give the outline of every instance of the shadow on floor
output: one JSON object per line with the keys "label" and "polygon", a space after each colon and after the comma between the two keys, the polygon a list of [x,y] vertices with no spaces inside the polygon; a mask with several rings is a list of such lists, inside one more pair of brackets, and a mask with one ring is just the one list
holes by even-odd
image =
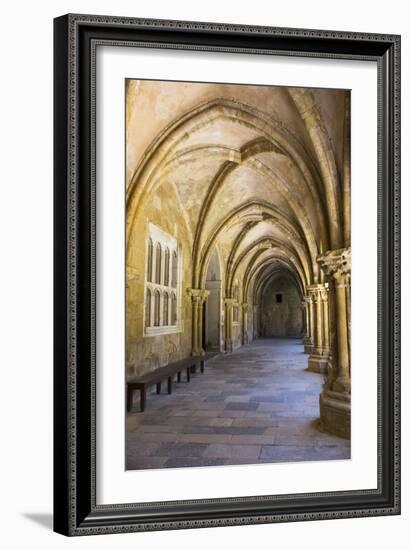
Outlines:
{"label": "shadow on floor", "polygon": [[45,528],[49,530],[53,530],[53,518],[52,514],[46,514],[48,513],[43,514],[35,513],[23,513],[22,516]]}

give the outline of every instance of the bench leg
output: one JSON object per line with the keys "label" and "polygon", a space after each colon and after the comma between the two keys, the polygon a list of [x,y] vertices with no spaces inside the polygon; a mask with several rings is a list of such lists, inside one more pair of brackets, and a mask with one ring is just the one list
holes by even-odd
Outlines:
{"label": "bench leg", "polygon": [[161,392],[161,382],[157,383],[156,387],[157,391],[157,394],[160,394]]}
{"label": "bench leg", "polygon": [[132,407],[133,390],[131,388],[127,388],[127,411],[130,412]]}
{"label": "bench leg", "polygon": [[186,370],[187,382],[190,382],[190,368],[189,366]]}
{"label": "bench leg", "polygon": [[172,377],[170,377],[172,376],[168,377],[168,394],[171,394],[172,392]]}
{"label": "bench leg", "polygon": [[181,382],[181,372],[180,370],[177,374],[177,381],[180,382]]}
{"label": "bench leg", "polygon": [[144,412],[146,405],[146,390],[145,388],[140,390],[140,408],[141,412]]}
{"label": "bench leg", "polygon": [[200,362],[200,370],[203,375],[204,371],[205,362],[206,361],[202,360]]}

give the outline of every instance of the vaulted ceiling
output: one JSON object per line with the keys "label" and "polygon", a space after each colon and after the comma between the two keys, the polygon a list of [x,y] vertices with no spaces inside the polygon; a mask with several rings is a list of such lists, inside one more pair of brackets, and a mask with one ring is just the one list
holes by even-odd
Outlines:
{"label": "vaulted ceiling", "polygon": [[298,88],[181,83],[129,80],[127,97],[127,228],[132,231],[133,221],[144,204],[165,185],[173,185],[191,238],[193,266],[193,288],[204,288],[208,264],[213,252],[217,249],[225,274],[225,293],[230,296],[234,279],[241,272],[244,292],[257,292],[280,272],[289,274],[303,294],[307,285],[319,282],[320,275],[316,259],[319,254],[327,250],[344,246],[349,228],[349,176],[346,159],[349,154],[347,135],[349,116],[349,94],[342,90],[317,90]]}

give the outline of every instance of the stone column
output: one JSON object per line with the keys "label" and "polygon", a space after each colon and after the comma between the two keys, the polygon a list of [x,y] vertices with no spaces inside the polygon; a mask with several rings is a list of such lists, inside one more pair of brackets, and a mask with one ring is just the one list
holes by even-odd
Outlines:
{"label": "stone column", "polygon": [[304,353],[311,353],[312,349],[312,339],[311,316],[310,306],[311,302],[311,297],[307,295],[308,296],[304,296],[303,301],[305,325],[305,330],[303,339],[304,349]]}
{"label": "stone column", "polygon": [[224,302],[225,304],[225,350],[227,353],[231,353],[233,348],[232,339],[232,324],[233,310],[233,306],[236,301],[234,298],[225,298]]}
{"label": "stone column", "polygon": [[333,306],[330,311],[331,361],[327,379],[320,397],[320,416],[322,426],[328,431],[346,438],[350,438],[350,394],[351,390],[350,371],[349,312],[351,265],[351,251],[349,248],[330,251],[316,259],[326,275],[329,283],[330,297]]}
{"label": "stone column", "polygon": [[305,309],[306,305],[303,299],[301,302],[302,320],[302,336],[304,339],[307,335],[307,328],[306,317],[306,313]]}
{"label": "stone column", "polygon": [[321,292],[321,299],[323,307],[323,350],[325,355],[329,356],[330,352],[330,345],[329,322],[329,306],[328,295],[329,291],[328,284],[327,282],[324,289]]}
{"label": "stone column", "polygon": [[312,352],[314,348],[314,344],[315,324],[315,316],[314,303],[312,294],[309,293],[308,300],[309,309],[310,327],[310,343],[308,351],[308,354]]}
{"label": "stone column", "polygon": [[324,345],[324,312],[323,297],[326,291],[326,285],[321,284],[310,285],[307,289],[312,299],[312,309],[314,313],[313,334],[313,345],[309,357],[307,370],[318,373],[326,373],[328,368],[328,361],[329,351]]}
{"label": "stone column", "polygon": [[248,304],[243,302],[242,307],[242,312],[243,310],[242,319],[242,345],[246,345],[249,343],[248,334]]}
{"label": "stone column", "polygon": [[259,337],[258,326],[258,307],[257,305],[253,305],[253,339],[257,339]]}
{"label": "stone column", "polygon": [[189,289],[188,292],[191,297],[192,301],[192,356],[204,355],[205,352],[202,346],[202,308],[204,303],[206,299],[209,294],[209,291],[201,289]]}

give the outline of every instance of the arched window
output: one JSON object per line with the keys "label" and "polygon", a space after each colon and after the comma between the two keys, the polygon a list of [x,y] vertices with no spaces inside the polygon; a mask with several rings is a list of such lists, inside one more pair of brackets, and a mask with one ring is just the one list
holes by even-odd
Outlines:
{"label": "arched window", "polygon": [[162,253],[162,249],[160,243],[158,243],[156,247],[156,264],[155,279],[155,283],[160,284],[161,284],[161,267],[162,257],[161,259]]}
{"label": "arched window", "polygon": [[160,326],[160,293],[157,289],[154,293],[154,326]]}
{"label": "arched window", "polygon": [[175,294],[173,292],[171,299],[171,323],[173,326],[177,325],[177,299]]}
{"label": "arched window", "polygon": [[144,299],[143,330],[145,337],[176,333],[180,326],[181,304],[180,300],[181,286],[181,270],[183,250],[175,235],[169,234],[161,228],[149,221],[148,228],[146,266],[144,285],[145,289]]}
{"label": "arched window", "polygon": [[151,324],[151,292],[148,288],[146,292],[145,312],[145,326],[150,328]]}
{"label": "arched window", "polygon": [[163,325],[165,326],[169,325],[169,297],[168,293],[164,293],[163,300]]}
{"label": "arched window", "polygon": [[147,281],[152,282],[152,274],[153,254],[153,243],[151,238],[150,237],[148,241],[147,260]]}
{"label": "arched window", "polygon": [[164,269],[164,284],[165,286],[169,286],[170,265],[170,252],[168,247],[167,246],[165,250],[164,261],[165,262]]}
{"label": "arched window", "polygon": [[172,279],[171,286],[175,288],[177,287],[177,278],[178,262],[177,251],[174,251],[172,257]]}

